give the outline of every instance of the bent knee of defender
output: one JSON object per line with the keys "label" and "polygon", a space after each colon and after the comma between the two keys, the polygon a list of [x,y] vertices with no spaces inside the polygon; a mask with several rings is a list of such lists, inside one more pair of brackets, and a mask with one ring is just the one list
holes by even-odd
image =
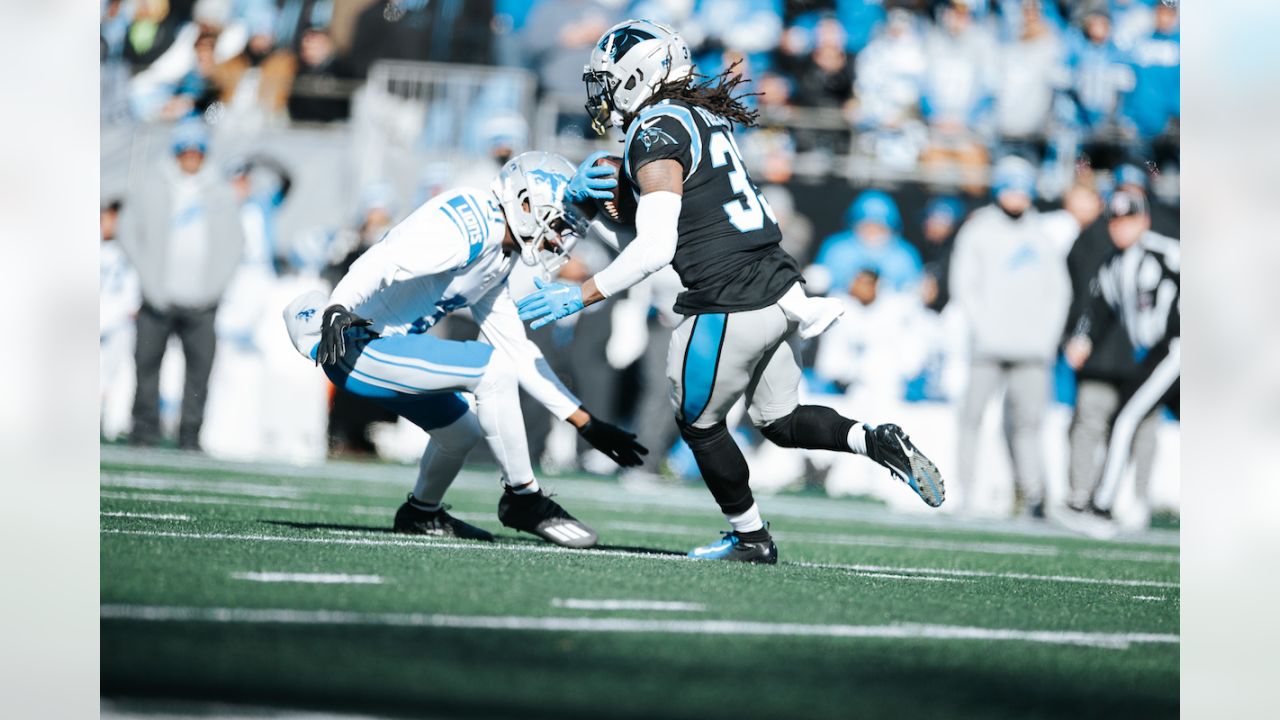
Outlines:
{"label": "bent knee of defender", "polygon": [[457,420],[449,425],[429,431],[431,442],[438,444],[439,449],[452,455],[466,455],[484,436],[482,429],[474,412],[468,411]]}

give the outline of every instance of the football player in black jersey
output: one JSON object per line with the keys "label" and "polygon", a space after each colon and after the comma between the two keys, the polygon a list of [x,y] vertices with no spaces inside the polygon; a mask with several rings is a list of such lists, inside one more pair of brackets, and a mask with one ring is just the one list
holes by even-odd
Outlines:
{"label": "football player in black jersey", "polygon": [[[539,290],[519,302],[521,317],[540,327],[623,291],[671,263],[686,288],[673,307],[687,318],[674,332],[668,354],[668,372],[679,427],[710,490],[733,529],[717,542],[692,550],[690,557],[775,564],[778,553],[749,488],[747,462],[726,428],[725,416],[745,393],[751,421],[767,439],[781,446],[861,453],[886,466],[932,507],[944,500],[943,480],[935,467],[896,425],[871,426],[843,417],[827,406],[799,405],[799,339],[817,336],[842,313],[839,301],[805,297],[797,262],[778,246],[781,236],[775,215],[746,172],[732,132],[734,124],[752,126],[756,116],[733,94],[740,80],[727,72],[710,79],[695,75],[686,43],[671,29],[650,21],[630,20],[612,27],[598,42],[585,69],[589,111],[598,133],[613,125],[627,132],[621,172],[639,192],[634,238],[610,265],[580,287],[539,281]],[[600,186],[596,155],[584,161],[566,199],[581,203],[591,188]]]}

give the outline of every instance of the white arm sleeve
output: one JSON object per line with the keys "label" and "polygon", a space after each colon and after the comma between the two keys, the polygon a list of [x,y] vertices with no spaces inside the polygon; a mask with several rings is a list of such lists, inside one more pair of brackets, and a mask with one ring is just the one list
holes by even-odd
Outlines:
{"label": "white arm sleeve", "polygon": [[388,232],[386,236],[357,259],[348,272],[336,285],[330,297],[330,304],[339,304],[349,309],[354,308],[365,301],[377,291],[387,287],[397,280],[426,276],[458,268],[466,264],[470,258],[470,249],[467,238],[461,235],[456,225],[444,222],[447,218],[439,212],[429,214],[415,213]]}
{"label": "white arm sleeve", "polygon": [[636,214],[636,239],[628,245],[610,265],[594,276],[597,289],[607,298],[625,290],[671,263],[675,255],[682,198],[679,194],[667,191],[659,191],[645,194],[640,197]]}
{"label": "white arm sleeve", "polygon": [[529,340],[507,286],[503,283],[471,306],[473,315],[479,325],[482,338],[498,351],[507,355],[516,366],[519,385],[559,419],[565,420],[582,404],[561,382],[549,365],[536,344]]}

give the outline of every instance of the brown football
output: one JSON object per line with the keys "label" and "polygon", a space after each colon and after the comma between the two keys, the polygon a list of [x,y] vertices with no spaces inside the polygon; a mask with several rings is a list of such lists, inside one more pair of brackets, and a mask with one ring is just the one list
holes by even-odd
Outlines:
{"label": "brown football", "polygon": [[614,189],[612,198],[606,199],[596,199],[597,208],[614,222],[625,225],[634,225],[638,201],[631,184],[621,170],[623,159],[617,156],[606,156],[596,161],[595,165],[608,164],[614,168],[618,179],[618,184]]}

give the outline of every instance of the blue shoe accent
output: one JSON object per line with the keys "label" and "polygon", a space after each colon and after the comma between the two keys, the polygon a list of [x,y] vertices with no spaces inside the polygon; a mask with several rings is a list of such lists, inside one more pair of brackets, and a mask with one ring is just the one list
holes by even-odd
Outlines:
{"label": "blue shoe accent", "polygon": [[723,559],[731,553],[740,540],[733,531],[722,532],[722,539],[714,543],[696,548],[690,551],[687,556],[692,559],[711,560]]}

